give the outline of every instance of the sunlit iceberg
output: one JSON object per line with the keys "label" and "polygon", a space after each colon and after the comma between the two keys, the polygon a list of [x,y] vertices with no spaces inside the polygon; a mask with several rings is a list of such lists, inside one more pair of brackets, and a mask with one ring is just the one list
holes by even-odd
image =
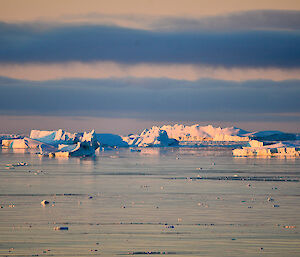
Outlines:
{"label": "sunlit iceberg", "polygon": [[173,125],[166,125],[159,127],[153,127],[154,128],[166,131],[169,138],[175,139],[179,141],[249,141],[249,138],[245,135],[249,133],[249,132],[238,128],[232,127],[227,128],[215,127],[211,125],[203,126],[198,125],[200,124],[191,125],[191,126],[180,124]]}
{"label": "sunlit iceberg", "polygon": [[23,138],[17,139],[8,139],[2,140],[2,146],[3,148],[22,149],[35,149],[41,147],[42,147],[45,149],[54,149],[56,148],[52,146],[36,140],[26,137]]}
{"label": "sunlit iceberg", "polygon": [[38,141],[55,146],[57,146],[60,144],[73,144],[79,142],[80,133],[73,133],[65,132],[64,130],[60,129],[59,130],[51,131],[31,130],[30,137],[32,139],[38,140]]}
{"label": "sunlit iceberg", "polygon": [[242,149],[234,149],[233,151],[233,155],[236,156],[242,156],[246,157],[251,156],[284,156],[299,157],[300,155],[300,141],[281,142],[277,143],[267,143],[260,141],[255,140],[251,140],[248,146],[242,147]]}
{"label": "sunlit iceberg", "polygon": [[139,135],[130,135],[127,137],[123,137],[123,140],[127,142],[129,146],[146,147],[173,146],[178,145],[178,141],[177,140],[173,138],[169,138],[169,137],[166,131],[155,126],[150,129],[146,129]]}

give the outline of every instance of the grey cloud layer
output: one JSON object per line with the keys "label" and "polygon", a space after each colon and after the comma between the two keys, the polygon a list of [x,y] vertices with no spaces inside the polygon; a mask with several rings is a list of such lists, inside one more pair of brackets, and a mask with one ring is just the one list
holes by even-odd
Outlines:
{"label": "grey cloud layer", "polygon": [[162,30],[170,29],[171,30],[199,30],[203,29],[210,30],[242,30],[265,29],[271,29],[300,30],[300,11],[294,10],[253,10],[255,11],[250,11],[231,13],[231,14],[199,18],[200,19],[190,18],[176,18],[176,17],[160,19],[152,23],[151,27],[155,29]]}
{"label": "grey cloud layer", "polygon": [[[270,121],[294,121],[299,119],[300,107],[299,97],[300,93],[299,81],[285,81],[281,82],[265,81],[248,81],[241,83],[229,81],[211,80],[201,80],[193,82],[163,79],[125,79],[119,80],[113,79],[91,80],[57,80],[41,82],[34,82],[2,78],[0,80],[0,89],[1,93],[0,110],[1,114],[60,115],[81,115],[107,117],[138,118],[161,120],[212,120],[231,121],[235,120],[246,121],[255,121],[259,120]],[[293,112],[296,116],[290,115]]]}
{"label": "grey cloud layer", "polygon": [[180,63],[203,64],[213,66],[236,67],[278,67],[283,68],[300,67],[300,31],[228,31],[224,32],[218,31],[196,31],[182,32],[178,31],[168,32],[147,31],[115,27],[92,25],[84,25],[39,26],[39,24],[19,25],[0,23],[0,62],[4,63],[9,62],[15,63],[38,62],[53,63],[57,62],[80,61],[84,62],[99,61],[113,61],[121,63]]}

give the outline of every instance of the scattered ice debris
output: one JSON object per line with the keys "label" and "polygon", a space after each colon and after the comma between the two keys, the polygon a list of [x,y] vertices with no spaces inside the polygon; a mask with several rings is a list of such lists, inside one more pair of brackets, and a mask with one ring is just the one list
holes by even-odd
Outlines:
{"label": "scattered ice debris", "polygon": [[12,167],[13,168],[14,167],[27,166],[29,165],[25,162],[17,162],[19,163],[11,164],[7,164],[6,167],[11,168]]}
{"label": "scattered ice debris", "polygon": [[66,227],[57,226],[53,228],[55,229],[53,230],[67,230],[70,228]]}
{"label": "scattered ice debris", "polygon": [[249,145],[241,148],[243,149],[234,149],[233,151],[233,155],[236,156],[271,156],[282,156],[299,157],[300,155],[300,143],[299,141],[287,142],[271,143],[267,143],[255,140],[251,140],[248,144]]}
{"label": "scattered ice debris", "polygon": [[135,251],[131,252],[128,252],[128,255],[167,255],[171,254],[172,255],[176,254],[175,252],[171,252],[159,251]]}
{"label": "scattered ice debris", "polygon": [[[299,182],[300,180],[297,178],[292,177],[276,176],[248,176],[243,177],[227,176],[214,176],[206,177],[202,176],[200,176],[195,177],[171,177],[166,179],[177,180],[183,180],[181,179],[187,180],[191,180],[189,179],[196,180],[217,180],[240,181],[264,181],[283,182]],[[251,187],[252,187],[250,183],[246,186]]]}
{"label": "scattered ice debris", "polygon": [[286,226],[282,226],[286,229],[292,229],[297,227],[294,225],[284,225]]}
{"label": "scattered ice debris", "polygon": [[166,228],[170,228],[174,229],[176,227],[173,225],[167,225]]}
{"label": "scattered ice debris", "polygon": [[42,200],[44,201],[41,201],[41,205],[45,206],[49,204],[50,202],[46,200]]}
{"label": "scattered ice debris", "polygon": [[130,149],[131,152],[141,152],[141,149],[136,149],[132,148],[134,149]]}

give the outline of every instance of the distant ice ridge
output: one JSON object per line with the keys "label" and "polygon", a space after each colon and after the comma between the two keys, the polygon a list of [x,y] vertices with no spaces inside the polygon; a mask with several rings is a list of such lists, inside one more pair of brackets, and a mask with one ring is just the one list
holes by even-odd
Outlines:
{"label": "distant ice ridge", "polygon": [[[296,140],[296,135],[279,131],[262,131],[250,132],[234,127],[223,128],[210,125],[204,126],[197,124],[189,126],[180,124],[175,125],[153,126],[152,128],[146,129],[140,134],[126,136],[124,137],[113,134],[98,134],[94,131],[81,133],[73,133],[67,132],[61,129],[50,131],[32,130],[29,137],[25,137],[10,135],[0,135],[0,140],[2,140],[2,148],[35,148],[39,149],[42,155],[57,156],[87,156],[95,154],[95,151],[100,145],[101,149],[123,147],[152,147],[185,146],[192,145],[201,147],[208,146],[214,147],[221,145],[228,145],[233,148],[244,146],[250,141],[256,139],[264,142],[277,141]],[[237,154],[244,154],[243,149],[238,149]]]}
{"label": "distant ice ridge", "polygon": [[280,131],[265,131],[249,132],[239,128],[233,127],[222,128],[220,127],[213,127],[212,125],[202,126],[198,124],[192,125],[191,126],[180,124],[176,124],[174,125],[164,125],[160,127],[154,126],[149,130],[146,130],[150,133],[156,133],[157,130],[166,131],[169,138],[178,140],[179,141],[190,141],[188,142],[197,141],[232,141],[236,142],[245,141],[249,141],[254,139],[261,140],[275,141],[296,140],[296,134],[285,133]]}
{"label": "distant ice ridge", "polygon": [[202,126],[198,124],[193,125],[189,126],[180,124],[176,124],[174,125],[165,125],[159,128],[162,130],[165,130],[170,138],[173,138],[179,141],[247,141],[250,139],[245,135],[250,132],[234,127],[223,128],[219,127],[213,127],[212,125]]}
{"label": "distant ice ridge", "polygon": [[274,143],[267,143],[255,140],[251,140],[248,144],[248,146],[244,147],[241,149],[234,149],[233,151],[233,155],[236,156],[242,156],[246,157],[253,156],[269,156],[267,157],[276,156],[280,156],[299,157],[300,155],[300,141],[290,141]]}

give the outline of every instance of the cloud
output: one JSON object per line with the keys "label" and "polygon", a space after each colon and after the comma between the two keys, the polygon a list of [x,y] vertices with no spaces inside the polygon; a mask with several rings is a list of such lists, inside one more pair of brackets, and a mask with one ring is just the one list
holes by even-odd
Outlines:
{"label": "cloud", "polygon": [[197,19],[196,18],[180,17],[167,17],[155,20],[150,26],[152,29],[159,30],[218,30],[263,30],[300,30],[300,10],[252,10],[250,11],[237,12],[215,16],[201,17]]}
{"label": "cloud", "polygon": [[15,63],[38,62],[46,63],[79,61],[83,62],[110,61],[127,64],[150,63],[167,64],[171,63],[182,64],[201,64],[210,66],[263,68],[268,67],[293,68],[300,67],[300,31],[232,31],[222,32],[218,31],[166,32],[148,31],[115,27],[92,25],[72,25],[50,26],[35,24],[17,24],[19,25],[0,23],[0,63]]}
{"label": "cloud", "polygon": [[203,78],[210,78],[214,79],[239,81],[259,79],[279,81],[283,80],[300,79],[300,68],[292,69],[266,68],[262,69],[258,68],[233,68],[213,67],[200,65],[184,64],[153,64],[149,63],[133,64],[122,64],[114,62],[94,62],[90,63],[76,62],[66,62],[62,63],[37,63],[15,64],[0,64],[0,76],[4,76],[12,78],[38,81],[65,78],[86,78],[99,79],[132,77],[139,78],[166,78],[178,80],[185,80],[194,81]]}
{"label": "cloud", "polygon": [[182,120],[257,121],[292,121],[299,120],[300,107],[299,96],[300,92],[299,81],[283,81],[279,82],[269,81],[251,81],[239,82],[203,79],[195,82],[165,79],[138,79],[130,78],[124,79],[74,80],[58,80],[38,82],[15,80],[1,77],[0,82],[0,87],[2,98],[0,104],[0,113],[8,115],[59,115],[141,119],[150,120]]}
{"label": "cloud", "polygon": [[300,30],[300,10],[253,10],[225,13],[217,15],[203,16],[186,16],[182,15],[176,16],[159,16],[135,14],[113,14],[95,13],[97,12],[82,14],[64,15],[58,18],[59,22],[69,23],[102,24],[150,30],[163,31],[167,31],[169,30],[176,31],[215,30],[263,30]]}

